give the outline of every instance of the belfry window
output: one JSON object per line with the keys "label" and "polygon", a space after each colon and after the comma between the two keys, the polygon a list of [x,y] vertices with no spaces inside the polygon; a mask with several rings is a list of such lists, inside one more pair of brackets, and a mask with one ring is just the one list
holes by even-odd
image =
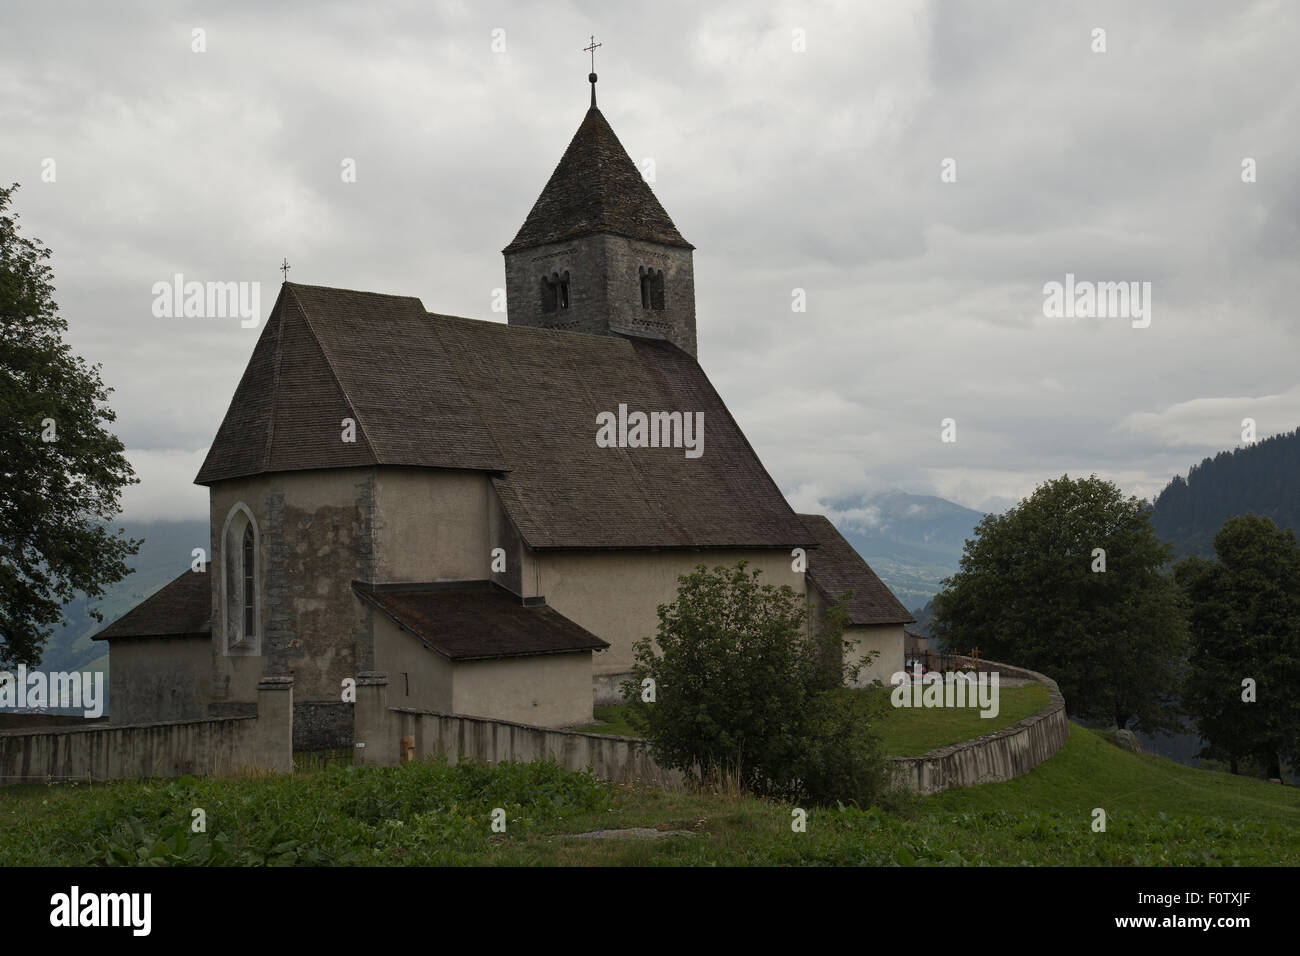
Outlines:
{"label": "belfry window", "polygon": [[664,282],[663,271],[644,267],[639,267],[640,279],[641,301],[642,309],[664,310]]}
{"label": "belfry window", "polygon": [[569,274],[566,270],[563,274],[555,273],[541,278],[541,304],[543,313],[552,313],[558,310],[567,309],[570,303],[569,290]]}

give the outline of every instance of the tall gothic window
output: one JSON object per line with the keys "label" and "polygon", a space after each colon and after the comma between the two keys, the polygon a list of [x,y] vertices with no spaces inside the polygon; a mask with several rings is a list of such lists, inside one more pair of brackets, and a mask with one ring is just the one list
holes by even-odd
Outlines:
{"label": "tall gothic window", "polygon": [[231,509],[223,530],[221,564],[222,572],[221,595],[222,623],[228,648],[237,649],[241,653],[258,653],[260,621],[259,572],[259,535],[257,526],[248,507],[240,502]]}
{"label": "tall gothic window", "polygon": [[245,527],[242,546],[242,569],[243,633],[246,639],[252,638],[255,634],[255,576],[254,572],[256,551],[255,540],[251,522]]}

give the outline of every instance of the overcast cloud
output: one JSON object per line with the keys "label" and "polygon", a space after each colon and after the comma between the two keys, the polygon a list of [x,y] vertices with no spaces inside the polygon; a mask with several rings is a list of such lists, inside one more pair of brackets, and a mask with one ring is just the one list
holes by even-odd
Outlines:
{"label": "overcast cloud", "polygon": [[[103,366],[124,443],[143,483],[125,496],[128,518],[207,517],[206,491],[191,484],[260,332],[231,319],[155,319],[151,286],[161,280],[261,281],[263,317],[274,302],[284,256],[293,281],[418,296],[430,311],[494,320],[492,291],[504,285],[502,256],[587,109],[587,35],[596,34],[599,105],[634,160],[654,159],[656,193],[695,251],[700,361],[781,487],[801,510],[892,488],[940,495],[981,510],[1002,509],[1053,475],[1098,473],[1145,497],[1203,456],[1241,443],[1241,419],[1254,417],[1261,437],[1300,425],[1296,290],[1300,269],[1300,7],[1280,2],[1044,3],[733,3],[6,3],[0,13],[0,179],[22,183],[14,204],[25,232],[52,247],[58,299],[76,352]],[[1082,280],[1151,282],[1151,325],[1137,329],[1125,318],[1045,319],[1043,285],[1069,273]],[[957,442],[940,442],[940,421],[956,418]],[[941,162],[956,160],[957,182],[940,182]],[[357,182],[342,182],[343,159],[356,159]],[[793,289],[806,290],[807,312],[791,311]],[[1256,162],[1257,182],[1241,181],[1245,158]],[[1105,29],[1106,52],[1094,52],[1093,28]],[[205,30],[206,52],[192,52],[194,29]],[[43,161],[53,158],[56,181],[42,182]],[[504,30],[505,52],[492,52],[493,30]]]}

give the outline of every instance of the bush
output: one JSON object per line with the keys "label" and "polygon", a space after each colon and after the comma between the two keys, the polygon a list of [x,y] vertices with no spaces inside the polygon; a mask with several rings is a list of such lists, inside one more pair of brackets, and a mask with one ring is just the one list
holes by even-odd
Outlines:
{"label": "bush", "polygon": [[843,637],[846,616],[841,605],[834,605],[819,622],[809,622],[806,600],[790,588],[758,583],[760,574],[741,562],[732,568],[698,566],[692,574],[680,577],[676,602],[660,607],[657,640],[646,638],[635,644],[634,677],[622,685],[632,704],[629,720],[649,739],[654,757],[663,766],[679,769],[695,782],[735,779],[747,790],[762,797],[868,804],[880,793],[885,770],[878,743],[870,731],[871,717],[866,694],[844,696],[839,690],[846,680],[856,680],[861,665],[847,665]]}

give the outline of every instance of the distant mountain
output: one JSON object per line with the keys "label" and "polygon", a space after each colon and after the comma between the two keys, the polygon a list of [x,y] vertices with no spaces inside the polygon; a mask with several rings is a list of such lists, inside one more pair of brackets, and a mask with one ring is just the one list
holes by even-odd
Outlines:
{"label": "distant mountain", "polygon": [[834,519],[837,527],[903,603],[910,608],[922,606],[941,589],[938,582],[956,572],[965,543],[984,514],[939,497],[890,491],[862,499],[833,501],[828,503],[838,516]]}
{"label": "distant mountain", "polygon": [[171,522],[120,522],[112,526],[124,528],[127,537],[145,539],[137,555],[126,560],[135,571],[107,590],[104,596],[94,603],[105,617],[102,623],[97,622],[87,613],[91,603],[82,595],[63,606],[64,623],[56,627],[45,647],[41,663],[43,670],[107,670],[107,648],[103,642],[92,642],[91,637],[190,566],[192,550],[197,547],[209,548],[209,528],[207,520]]}
{"label": "distant mountain", "polygon": [[1292,432],[1271,437],[1248,446],[1222,452],[1191,467],[1187,478],[1177,475],[1156,498],[1151,513],[1151,520],[1158,536],[1174,544],[1178,559],[1194,554],[1213,559],[1213,539],[1227,518],[1250,513],[1271,518],[1279,527],[1300,530],[1300,428]]}

